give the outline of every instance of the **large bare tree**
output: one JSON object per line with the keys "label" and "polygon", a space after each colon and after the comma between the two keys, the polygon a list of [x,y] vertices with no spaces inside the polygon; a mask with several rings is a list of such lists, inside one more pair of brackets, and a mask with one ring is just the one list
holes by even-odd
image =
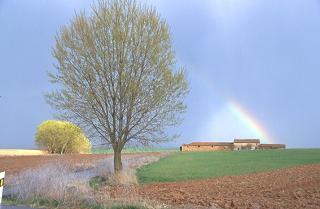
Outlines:
{"label": "large bare tree", "polygon": [[107,146],[112,146],[114,151],[114,168],[117,175],[122,168],[121,151],[125,145],[136,146],[148,146],[155,143],[160,143],[173,140],[176,136],[168,136],[165,131],[167,127],[176,126],[182,122],[180,115],[186,111],[184,100],[190,89],[186,69],[176,67],[175,51],[169,25],[160,16],[152,6],[142,5],[133,0],[101,0],[92,6],[93,13],[89,16],[83,11],[75,14],[68,25],[62,26],[55,37],[56,43],[51,52],[56,60],[55,66],[56,72],[48,72],[51,82],[60,84],[60,89],[44,94],[47,102],[55,109],[54,116],[59,119],[71,121],[80,126],[90,139],[97,139]]}

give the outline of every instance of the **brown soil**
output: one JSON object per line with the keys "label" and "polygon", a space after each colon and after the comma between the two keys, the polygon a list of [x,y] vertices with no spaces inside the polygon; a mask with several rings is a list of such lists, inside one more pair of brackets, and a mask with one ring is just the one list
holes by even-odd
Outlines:
{"label": "brown soil", "polygon": [[[98,192],[105,196],[109,195],[112,197],[133,197],[153,200],[170,205],[176,205],[231,208],[320,208],[320,164],[313,164],[288,169],[237,176],[229,176],[220,178],[168,183],[156,183],[134,186],[128,188],[118,187],[104,187]],[[0,156],[0,171],[6,171],[6,174],[12,174],[17,173],[24,169],[37,167],[42,164],[47,163],[67,163],[71,164],[92,162],[112,155],[100,154],[80,154],[78,155],[50,155],[28,156]]]}
{"label": "brown soil", "polygon": [[[53,154],[31,155],[6,155],[0,156],[0,172],[5,171],[6,175],[17,174],[25,169],[36,168],[44,164],[62,164],[60,163],[71,165],[86,163],[92,163],[108,157],[110,157],[114,155],[109,153],[107,154],[62,154],[64,155],[57,154]],[[129,155],[135,155],[139,153],[123,153],[122,156]]]}
{"label": "brown soil", "polygon": [[5,171],[7,175],[16,174],[26,169],[32,168],[36,168],[44,164],[62,164],[60,163],[67,164],[72,164],[91,163],[105,158],[112,155],[108,154],[76,154],[54,155],[50,155],[38,155],[16,156],[0,156],[0,172]]}
{"label": "brown soil", "polygon": [[231,208],[320,208],[320,164],[309,165],[282,170],[236,176],[229,176],[220,178],[197,180],[181,182],[167,183],[155,183],[138,186],[134,186],[128,189],[116,187],[104,187],[102,191],[114,197],[118,197],[124,194],[133,194],[138,197],[153,200],[170,205],[175,205],[179,206],[183,205],[194,206]]}

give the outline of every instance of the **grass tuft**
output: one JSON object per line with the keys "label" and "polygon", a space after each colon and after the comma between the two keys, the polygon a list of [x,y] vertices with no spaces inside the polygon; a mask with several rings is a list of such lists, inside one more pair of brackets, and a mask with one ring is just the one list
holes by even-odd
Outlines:
{"label": "grass tuft", "polygon": [[165,153],[151,154],[144,154],[129,156],[125,156],[122,158],[122,162],[123,170],[120,174],[119,176],[115,176],[114,173],[114,163],[112,158],[107,158],[102,160],[98,162],[96,168],[98,171],[99,176],[104,178],[106,179],[105,184],[116,185],[127,186],[134,185],[138,184],[138,180],[136,174],[136,169],[148,164],[156,162],[161,158],[168,156],[171,152],[163,152]]}

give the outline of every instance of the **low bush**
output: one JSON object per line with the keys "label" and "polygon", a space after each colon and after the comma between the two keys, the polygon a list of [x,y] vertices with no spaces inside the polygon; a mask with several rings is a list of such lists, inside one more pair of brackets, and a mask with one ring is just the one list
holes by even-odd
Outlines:
{"label": "low bush", "polygon": [[78,172],[94,168],[97,166],[93,164],[95,163],[78,163],[76,164],[75,164],[70,167],[72,172]]}
{"label": "low bush", "polygon": [[78,180],[72,172],[70,167],[62,164],[58,165],[45,165],[40,167],[36,169],[30,169],[23,172],[19,175],[15,177],[15,183],[14,188],[17,192],[17,201],[20,202],[26,201],[30,199],[37,198],[43,198],[49,200],[56,201],[60,203],[74,204],[78,204],[79,202],[92,203],[92,196],[90,187],[85,183]]}

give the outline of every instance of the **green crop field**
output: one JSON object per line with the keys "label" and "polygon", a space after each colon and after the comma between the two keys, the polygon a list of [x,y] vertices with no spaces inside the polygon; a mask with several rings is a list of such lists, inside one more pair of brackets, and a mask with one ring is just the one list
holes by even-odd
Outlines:
{"label": "green crop field", "polygon": [[[123,148],[122,153],[128,153],[145,152],[157,152],[174,151],[178,151],[181,149],[178,147],[157,147],[153,148]],[[92,148],[91,151],[92,154],[107,153],[113,153],[113,149],[111,148]]]}
{"label": "green crop field", "polygon": [[169,156],[158,161],[158,162],[149,164],[140,168],[137,173],[140,184],[155,182],[177,182],[197,179],[212,178],[233,175],[239,175],[288,168],[296,166],[318,163],[320,163],[320,149],[277,149],[273,150],[264,150],[242,151],[225,151],[179,152],[173,153]]}

